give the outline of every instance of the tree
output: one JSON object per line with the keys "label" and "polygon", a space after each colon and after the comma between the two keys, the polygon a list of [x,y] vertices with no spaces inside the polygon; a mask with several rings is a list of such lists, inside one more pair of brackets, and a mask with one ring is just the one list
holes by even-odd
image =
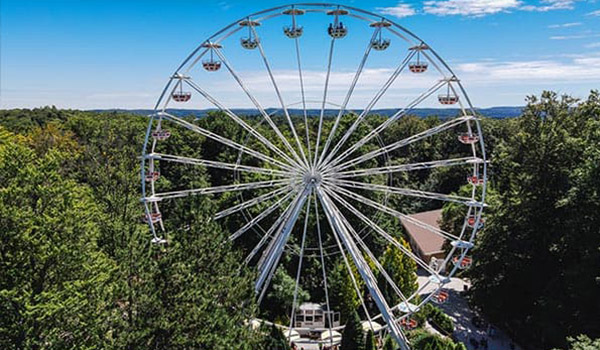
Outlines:
{"label": "tree", "polygon": [[290,349],[288,342],[280,328],[273,324],[270,328],[269,333],[263,340],[261,349],[268,350],[286,350]]}
{"label": "tree", "polygon": [[[71,141],[62,143],[65,147],[57,147],[51,142],[29,146],[34,139],[15,136],[0,128],[0,228],[1,234],[0,255],[1,272],[0,277],[0,347],[4,349],[53,349],[102,347],[105,334],[109,331],[101,320],[110,319],[110,294],[115,285],[111,279],[114,263],[98,249],[97,243],[102,217],[89,189],[62,175],[66,165],[78,156]],[[44,133],[37,130],[34,136]]]}
{"label": "tree", "polygon": [[567,341],[569,345],[568,348],[570,350],[600,350],[600,338],[593,340],[588,337],[589,336],[584,335],[580,335],[575,338],[573,337],[567,337]]}
{"label": "tree", "polygon": [[581,103],[567,96],[559,97],[555,93],[545,92],[540,99],[532,96],[523,114],[516,122],[516,131],[507,140],[498,144],[492,157],[493,170],[492,183],[499,194],[498,204],[486,218],[486,225],[473,252],[474,266],[469,273],[473,283],[471,291],[472,299],[493,322],[506,328],[520,342],[534,348],[548,348],[552,346],[564,346],[565,336],[582,332],[594,337],[600,336],[600,327],[596,319],[600,311],[600,303],[590,301],[600,294],[599,274],[600,268],[600,199],[598,192],[600,125],[600,100],[598,92],[592,92],[588,100]]}
{"label": "tree", "polygon": [[[330,288],[330,302],[331,306],[334,311],[339,311],[341,315],[341,321],[344,322],[355,312],[360,305],[360,300],[355,287],[351,276],[348,272],[348,269],[342,259],[333,267],[333,268],[327,277]],[[348,259],[355,278],[361,289],[362,287],[362,283],[364,283],[357,272],[355,267],[352,263],[350,257]]]}
{"label": "tree", "polygon": [[367,333],[365,340],[365,343],[364,350],[376,350],[376,345],[374,337],[374,334],[372,330],[369,330]]}
{"label": "tree", "polygon": [[396,343],[392,337],[391,336],[387,336],[384,343],[383,348],[383,350],[396,350]]}
{"label": "tree", "polygon": [[355,310],[350,316],[347,321],[345,325],[340,346],[340,350],[364,350],[364,335],[360,319],[358,314]]}
{"label": "tree", "polygon": [[[381,264],[390,277],[405,296],[409,296],[416,291],[418,287],[417,283],[416,266],[415,262],[398,248],[390,244],[383,253]],[[390,305],[395,305],[402,301],[382,274],[378,274],[378,282],[379,288]],[[405,248],[410,249],[408,244],[402,237],[397,239]]]}

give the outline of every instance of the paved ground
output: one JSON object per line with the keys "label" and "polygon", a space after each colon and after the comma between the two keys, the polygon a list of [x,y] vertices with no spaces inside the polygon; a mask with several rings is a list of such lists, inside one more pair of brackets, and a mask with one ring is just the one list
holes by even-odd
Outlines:
{"label": "paved ground", "polygon": [[[475,326],[472,322],[473,318],[476,314],[469,306],[465,299],[458,294],[463,291],[465,287],[470,287],[469,283],[457,278],[452,278],[450,283],[445,286],[450,295],[449,299],[446,303],[438,306],[453,319],[455,326],[455,336],[466,345],[469,350],[480,349],[485,349],[481,346],[476,346],[470,342],[470,338],[479,342],[483,339],[487,339],[488,345],[488,350],[511,350],[511,341],[509,337],[501,331],[491,326],[494,330],[490,334],[488,331],[491,327],[487,324],[480,327]],[[427,277],[419,275],[418,280],[419,286],[427,282]],[[423,293],[431,292],[435,287],[433,284],[424,289]],[[515,343],[514,350],[521,350]]]}

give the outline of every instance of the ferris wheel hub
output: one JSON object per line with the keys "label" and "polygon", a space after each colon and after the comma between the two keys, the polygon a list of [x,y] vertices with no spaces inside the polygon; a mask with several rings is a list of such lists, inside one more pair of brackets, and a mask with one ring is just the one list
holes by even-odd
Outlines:
{"label": "ferris wheel hub", "polygon": [[305,186],[316,186],[320,184],[322,180],[321,174],[318,172],[307,172],[303,177],[303,182]]}

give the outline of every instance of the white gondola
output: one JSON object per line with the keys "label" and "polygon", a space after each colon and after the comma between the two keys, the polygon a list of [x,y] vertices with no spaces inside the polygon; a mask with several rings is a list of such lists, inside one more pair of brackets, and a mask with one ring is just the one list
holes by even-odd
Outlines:
{"label": "white gondola", "polygon": [[301,37],[303,33],[303,27],[299,26],[287,26],[283,28],[284,35],[285,34],[288,38],[292,38],[292,39]]}
{"label": "white gondola", "polygon": [[154,131],[152,132],[152,136],[155,140],[160,141],[166,140],[167,139],[171,136],[171,132],[170,131],[161,129],[161,130]]}
{"label": "white gondola", "polygon": [[425,62],[419,61],[415,61],[417,62],[411,62],[409,65],[409,70],[413,73],[422,73],[426,72],[428,68],[428,64]]}
{"label": "white gondola", "polygon": [[438,101],[443,105],[452,105],[457,103],[459,99],[459,97],[455,95],[448,93],[446,94],[442,94],[438,96]]}
{"label": "white gondola", "polygon": [[210,72],[218,71],[221,67],[221,61],[215,60],[211,58],[212,59],[206,60],[205,59],[202,63],[204,69]]}
{"label": "white gondola", "polygon": [[347,35],[348,31],[346,27],[344,26],[342,22],[340,22],[336,25],[334,24],[330,24],[328,28],[328,33],[331,37],[335,39],[339,39],[344,37]]}
{"label": "white gondola", "polygon": [[371,46],[374,50],[381,51],[385,50],[389,47],[391,42],[390,39],[383,39],[380,38],[372,40],[371,45]]}
{"label": "white gondola", "polygon": [[332,38],[337,39],[343,38],[347,35],[348,31],[347,27],[339,20],[339,16],[343,16],[348,14],[348,11],[343,9],[338,8],[338,9],[326,12],[330,15],[334,16],[334,22],[330,23],[328,29],[328,33]]}
{"label": "white gondola", "polygon": [[428,68],[428,63],[422,60],[420,55],[422,50],[428,50],[429,48],[427,45],[423,44],[416,46],[410,48],[410,50],[416,51],[416,61],[410,62],[409,65],[409,70],[413,73],[417,73],[417,74],[426,72]]}
{"label": "white gondola", "polygon": [[241,38],[240,41],[242,47],[246,49],[252,50],[258,47],[259,42],[258,39],[248,38]]}
{"label": "white gondola", "polygon": [[154,237],[153,239],[152,237],[151,243],[156,244],[162,245],[167,243],[167,240],[163,238],[158,237]]}
{"label": "white gondola", "polygon": [[191,92],[179,91],[175,91],[172,95],[173,100],[177,102],[186,102],[190,100],[191,98]]}
{"label": "white gondola", "polygon": [[202,65],[204,69],[210,72],[214,72],[219,70],[220,69],[222,64],[221,61],[215,59],[214,56],[214,50],[222,48],[222,46],[217,43],[207,42],[202,45],[202,47],[207,48],[209,49],[210,53],[210,58],[202,61]]}
{"label": "white gondola", "polygon": [[291,15],[292,19],[292,24],[289,26],[284,26],[283,31],[286,36],[293,39],[301,37],[303,34],[303,27],[298,25],[296,21],[296,16],[303,15],[306,11],[299,9],[297,9],[292,6],[292,8],[284,11],[283,12],[284,15]]}

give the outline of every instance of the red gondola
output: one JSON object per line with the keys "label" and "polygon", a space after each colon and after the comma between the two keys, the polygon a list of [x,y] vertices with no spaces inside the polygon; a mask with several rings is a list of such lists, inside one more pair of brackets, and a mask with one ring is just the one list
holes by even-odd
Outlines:
{"label": "red gondola", "polygon": [[413,319],[409,318],[404,318],[400,320],[400,325],[407,330],[411,330],[415,329],[418,325],[417,321]]}
{"label": "red gondola", "polygon": [[472,258],[469,256],[464,256],[462,260],[461,260],[459,256],[457,256],[453,258],[453,262],[455,266],[456,266],[460,269],[465,269],[469,268],[472,264]]}
{"label": "red gondola", "polygon": [[449,298],[449,293],[445,291],[442,290],[437,292],[433,295],[431,300],[436,303],[439,304],[443,304],[447,302]]}
{"label": "red gondola", "polygon": [[150,213],[149,215],[145,215],[144,214],[143,219],[147,224],[148,222],[155,223],[156,223],[160,221],[162,217],[160,213]]}
{"label": "red gondola", "polygon": [[[476,220],[476,216],[472,215],[467,218],[467,225],[470,227],[474,228],[475,226]],[[479,226],[480,228],[483,226],[484,222],[483,218],[480,218],[479,222]]]}
{"label": "red gondola", "polygon": [[458,139],[461,143],[466,144],[473,144],[479,141],[479,136],[474,134],[465,133],[458,135]]}
{"label": "red gondola", "polygon": [[156,171],[151,171],[153,172],[148,172],[145,174],[145,178],[146,182],[150,182],[158,180],[160,176],[160,172]]}
{"label": "red gondola", "polygon": [[472,185],[474,186],[478,186],[483,184],[484,183],[484,179],[477,176],[478,175],[474,175],[472,176],[468,176],[467,178],[467,182]]}

